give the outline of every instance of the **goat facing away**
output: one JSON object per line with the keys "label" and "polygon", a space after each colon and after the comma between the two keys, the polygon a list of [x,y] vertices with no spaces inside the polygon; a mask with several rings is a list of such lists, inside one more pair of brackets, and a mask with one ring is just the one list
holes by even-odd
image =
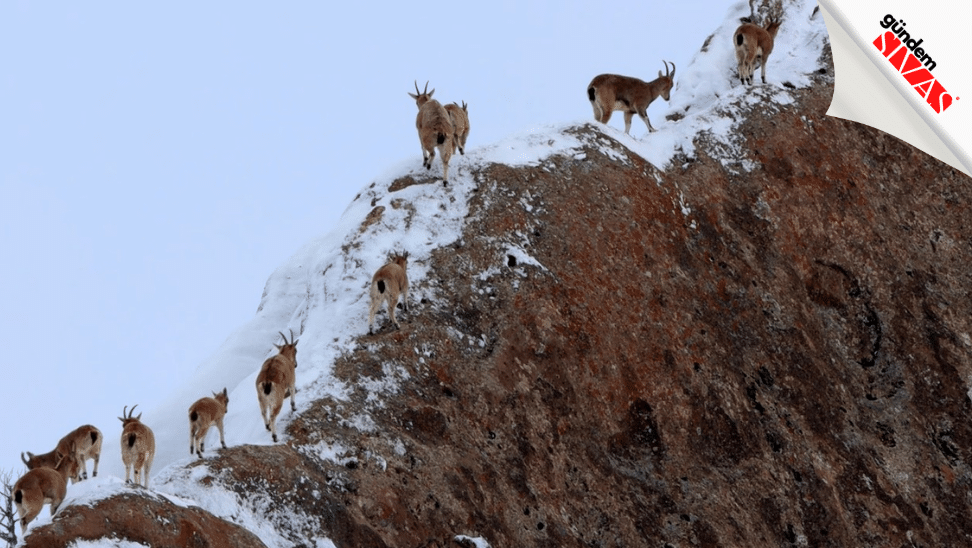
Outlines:
{"label": "goat facing away", "polygon": [[416,94],[407,93],[414,99],[419,110],[416,119],[416,126],[423,154],[423,165],[426,169],[430,169],[435,155],[435,149],[438,148],[442,159],[443,169],[443,183],[448,185],[448,164],[455,147],[453,143],[454,129],[448,112],[438,101],[431,98],[435,90],[428,91],[428,81],[425,87],[425,91],[419,92],[416,80],[415,85]]}
{"label": "goat facing away", "polygon": [[50,512],[53,517],[66,495],[68,478],[76,479],[80,471],[80,465],[78,459],[78,450],[74,445],[69,445],[64,453],[57,453],[57,461],[53,468],[43,466],[31,469],[14,484],[12,491],[12,496],[22,528],[22,533],[26,534],[27,525],[37,517],[45,504],[50,504]]}
{"label": "goat facing away", "polygon": [[667,61],[663,61],[667,74],[658,73],[658,78],[648,83],[636,78],[613,74],[602,74],[595,77],[588,86],[588,97],[593,108],[595,120],[607,124],[614,110],[624,112],[625,133],[629,134],[633,115],[637,114],[646,124],[650,132],[656,131],[650,123],[647,113],[648,106],[659,96],[668,102],[674,84],[675,64],[672,62],[670,73]]}
{"label": "goat facing away", "polygon": [[761,67],[761,75],[762,83],[766,84],[766,67],[769,56],[773,49],[776,35],[781,23],[779,17],[770,17],[765,27],[750,23],[744,23],[734,32],[734,45],[739,77],[742,84],[751,85],[757,61]]}
{"label": "goat facing away", "polygon": [[467,105],[463,100],[461,107],[455,102],[448,104],[444,107],[448,113],[454,129],[453,140],[453,154],[457,147],[459,152],[463,156],[466,141],[470,130]]}
{"label": "goat facing away", "polygon": [[403,310],[408,312],[408,281],[406,272],[408,253],[404,252],[393,256],[390,262],[379,268],[372,277],[370,288],[369,334],[373,334],[372,327],[376,313],[380,308],[383,302],[387,302],[388,316],[397,329],[401,328],[395,316],[395,310],[400,294],[402,298]]}
{"label": "goat facing away", "polygon": [[287,342],[287,337],[280,331],[284,344],[276,346],[278,353],[264,361],[256,380],[256,387],[261,414],[267,430],[271,432],[273,441],[277,443],[276,419],[279,414],[285,399],[289,396],[292,411],[296,411],[294,397],[296,390],[295,384],[296,354],[296,342],[291,330],[291,340]]}
{"label": "goat facing away", "polygon": [[142,414],[133,418],[135,405],[129,413],[126,405],[123,411],[123,415],[118,419],[124,424],[120,440],[122,459],[125,469],[125,483],[131,483],[130,478],[133,472],[135,485],[142,485],[147,488],[149,483],[149,475],[155,452],[155,437],[151,429],[140,421]]}
{"label": "goat facing away", "polygon": [[188,413],[189,417],[190,439],[190,454],[196,453],[201,460],[205,445],[205,439],[210,427],[215,425],[219,431],[221,447],[225,448],[223,420],[227,411],[229,398],[225,386],[223,391],[218,393],[214,392],[212,397],[205,397],[198,400],[190,406]]}
{"label": "goat facing away", "polygon": [[[47,453],[36,455],[26,451],[26,457],[21,452],[21,459],[29,470],[40,467],[55,468],[60,454],[67,454],[72,446],[76,449],[78,462],[81,470],[80,479],[88,479],[86,464],[87,459],[94,459],[94,466],[92,476],[96,478],[99,463],[103,437],[99,429],[91,425],[83,425],[64,436],[58,443],[55,449]],[[71,482],[78,481],[75,477]]]}

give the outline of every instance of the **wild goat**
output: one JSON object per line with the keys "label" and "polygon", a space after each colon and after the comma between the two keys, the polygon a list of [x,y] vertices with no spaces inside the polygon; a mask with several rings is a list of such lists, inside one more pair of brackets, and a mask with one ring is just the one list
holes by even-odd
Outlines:
{"label": "wild goat", "polygon": [[373,334],[372,327],[376,313],[380,308],[383,302],[387,302],[388,314],[396,329],[401,328],[395,316],[395,310],[400,295],[402,296],[403,310],[408,312],[408,281],[406,271],[408,255],[407,252],[392,256],[391,261],[378,269],[372,277],[370,288],[369,334]]}
{"label": "wild goat", "polygon": [[[134,468],[134,483],[148,487],[150,470],[154,458],[155,448],[155,439],[152,430],[140,421],[142,414],[137,417],[133,417],[136,405],[127,413],[127,405],[123,410],[123,415],[118,419],[122,421],[123,427],[121,438],[121,446],[122,460],[125,467],[125,483],[130,483],[130,476]],[[144,482],[140,481],[140,476],[144,477]]]}
{"label": "wild goat", "polygon": [[273,441],[278,442],[275,423],[283,404],[284,399],[289,396],[292,411],[296,411],[294,397],[296,390],[295,384],[296,354],[296,341],[291,330],[291,341],[287,342],[287,337],[280,331],[284,341],[284,345],[275,345],[279,353],[267,359],[263,364],[256,380],[256,386],[261,414],[264,420],[267,430],[271,432]]}
{"label": "wild goat", "polygon": [[415,100],[419,109],[416,119],[416,125],[423,154],[423,166],[430,170],[435,154],[435,148],[438,148],[442,159],[444,184],[448,184],[448,164],[454,149],[453,139],[454,131],[449,114],[446,110],[438,101],[431,98],[435,90],[428,91],[428,81],[425,87],[425,91],[419,92],[416,80],[415,84],[416,94],[407,93]]}
{"label": "wild goat", "polygon": [[204,450],[206,436],[210,427],[215,424],[220,434],[220,442],[223,448],[226,448],[224,437],[223,420],[228,408],[228,395],[225,386],[223,391],[219,393],[214,392],[212,397],[205,397],[198,400],[189,408],[190,442],[190,454],[196,453],[199,458],[203,458],[202,454]]}
{"label": "wild goat", "polygon": [[26,534],[27,525],[39,514],[45,504],[50,504],[50,512],[53,517],[66,495],[68,478],[75,478],[79,475],[80,465],[77,457],[78,449],[70,444],[63,453],[57,453],[57,461],[52,469],[44,466],[31,469],[14,484],[12,491],[15,506],[22,525],[22,533]]}
{"label": "wild goat", "polygon": [[463,100],[461,108],[456,102],[444,106],[448,113],[454,129],[453,138],[453,154],[457,147],[460,154],[464,156],[464,150],[470,127],[468,115],[467,105]]}
{"label": "wild goat", "polygon": [[36,455],[26,451],[27,458],[21,453],[22,460],[29,470],[40,467],[44,467],[53,469],[56,465],[58,459],[57,454],[66,454],[73,445],[77,451],[77,457],[81,470],[80,479],[87,479],[86,461],[90,458],[94,460],[93,478],[97,476],[103,437],[99,429],[91,425],[84,425],[74,430],[62,438],[58,443],[55,449],[47,453]]}
{"label": "wild goat", "polygon": [[625,133],[629,134],[633,115],[637,114],[646,124],[650,132],[656,131],[650,123],[647,113],[648,106],[659,96],[668,101],[674,84],[675,64],[672,63],[670,74],[667,61],[663,61],[667,70],[664,77],[659,70],[658,78],[648,83],[636,78],[612,74],[602,74],[595,77],[588,86],[588,96],[593,108],[595,119],[600,122],[606,124],[615,110],[624,112]]}
{"label": "wild goat", "polygon": [[773,49],[776,35],[782,21],[777,17],[771,17],[764,28],[752,23],[744,23],[735,31],[734,36],[735,53],[738,67],[738,74],[742,84],[751,85],[757,61],[761,64],[761,83],[766,83],[765,75],[768,58]]}

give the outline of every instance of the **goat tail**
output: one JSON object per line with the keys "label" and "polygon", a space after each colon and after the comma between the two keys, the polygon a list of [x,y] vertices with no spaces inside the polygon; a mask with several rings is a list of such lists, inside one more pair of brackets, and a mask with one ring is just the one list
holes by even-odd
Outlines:
{"label": "goat tail", "polygon": [[14,495],[14,499],[17,505],[18,504],[22,504],[23,500],[23,493],[22,489],[19,489],[15,491]]}
{"label": "goat tail", "polygon": [[444,143],[447,137],[446,133],[440,132],[437,135],[437,144],[440,145]]}
{"label": "goat tail", "polygon": [[272,390],[272,383],[270,382],[264,382],[263,385],[263,390],[264,394],[268,395],[271,394]]}
{"label": "goat tail", "polygon": [[190,415],[190,421],[194,422],[198,420],[198,415],[197,411],[194,410]]}
{"label": "goat tail", "polygon": [[386,286],[384,280],[379,279],[376,283],[378,290],[379,294],[384,294],[386,290]]}
{"label": "goat tail", "polygon": [[743,33],[737,33],[735,37],[735,40],[736,46],[742,46],[745,40],[745,37]]}
{"label": "goat tail", "polygon": [[128,437],[128,445],[130,448],[134,446],[136,442],[137,438],[137,434],[135,433],[130,433]]}
{"label": "goat tail", "polygon": [[92,442],[92,444],[96,443],[98,439],[98,432],[96,431],[92,431],[90,434]]}
{"label": "goat tail", "polygon": [[588,94],[589,100],[593,102],[595,99],[595,94],[596,90],[593,86],[588,88],[587,92]]}

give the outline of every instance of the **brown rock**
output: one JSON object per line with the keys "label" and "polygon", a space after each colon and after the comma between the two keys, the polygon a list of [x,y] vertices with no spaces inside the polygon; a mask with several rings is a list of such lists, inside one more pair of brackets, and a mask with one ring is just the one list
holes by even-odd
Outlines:
{"label": "brown rock", "polygon": [[[529,169],[495,165],[466,168],[479,183],[461,242],[433,252],[429,275],[414,290],[435,300],[413,303],[400,331],[381,331],[338,360],[334,374],[352,388],[350,401],[319,400],[290,424],[290,446],[230,448],[208,463],[216,481],[251,499],[321,518],[298,526],[270,513],[267,519],[298,547],[310,535],[329,535],[338,546],[457,547],[456,534],[486,538],[492,546],[585,547],[972,546],[972,487],[969,379],[972,375],[972,180],[878,130],[825,116],[833,91],[832,65],[826,67],[810,89],[794,91],[795,104],[770,108],[740,105],[739,158],[724,158],[725,149],[700,136],[696,153],[662,174],[590,124],[573,130],[587,145],[582,156],[554,156]],[[72,535],[63,521],[75,512],[92,512],[92,523],[126,513],[142,528],[155,519],[121,500],[121,508],[65,509],[52,526]],[[322,459],[314,448],[323,441],[349,448],[337,463]],[[397,390],[374,397],[365,381],[396,381]],[[364,415],[374,422],[373,430],[348,426]],[[613,146],[613,159],[600,150],[605,142]]]}
{"label": "brown rock", "polygon": [[[587,146],[583,159],[556,156],[531,169],[492,165],[473,172],[480,182],[461,244],[435,252],[425,288],[435,288],[436,301],[414,306],[401,331],[381,333],[340,361],[336,374],[358,389],[351,404],[320,402],[293,425],[298,444],[339,438],[354,447],[360,465],[344,472],[356,488],[345,495],[351,518],[374,529],[389,546],[450,545],[455,534],[485,537],[493,546],[955,546],[971,544],[970,507],[972,432],[967,382],[972,374],[972,226],[972,181],[944,164],[872,128],[825,116],[833,92],[830,68],[811,89],[794,92],[798,103],[777,109],[746,108],[740,147],[753,169],[723,159],[700,137],[697,156],[663,174],[616,143],[624,161],[609,159],[593,145],[611,140],[592,125],[575,129]],[[398,368],[402,385],[396,396],[369,403],[365,380],[383,380]],[[334,425],[363,412],[375,418],[378,431],[366,434]],[[510,245],[535,259],[543,268],[517,262]]]}
{"label": "brown rock", "polygon": [[98,501],[93,506],[79,505],[65,506],[55,517],[51,524],[31,529],[25,540],[25,548],[65,548],[77,540],[94,540],[109,538],[135,542],[150,546],[180,548],[222,548],[226,547],[243,548],[265,548],[264,544],[255,536],[241,527],[216,517],[197,507],[182,507],[152,495],[143,493],[134,488],[131,493],[122,494]]}

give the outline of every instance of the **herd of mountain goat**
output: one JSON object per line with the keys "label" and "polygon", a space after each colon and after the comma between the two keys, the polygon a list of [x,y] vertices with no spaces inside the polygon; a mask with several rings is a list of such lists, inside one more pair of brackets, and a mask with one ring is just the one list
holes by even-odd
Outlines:
{"label": "herd of mountain goat", "polygon": [[[84,425],[64,436],[53,450],[43,454],[21,453],[21,458],[28,470],[13,486],[11,494],[23,532],[47,503],[53,516],[66,495],[68,479],[75,483],[88,478],[86,460],[94,460],[92,476],[97,476],[103,438],[101,431],[92,425]],[[631,77],[612,74],[599,74],[589,84],[587,92],[596,120],[606,124],[615,110],[624,112],[625,133],[629,133],[632,119],[635,113],[644,121],[650,133],[656,131],[648,119],[647,108],[658,96],[668,101],[674,85],[675,65],[664,62],[666,72],[650,82]],[[437,149],[442,160],[444,184],[448,184],[449,161],[456,150],[463,155],[470,128],[467,103],[452,103],[444,106],[432,97],[435,90],[428,91],[428,82],[421,93],[415,81],[415,94],[409,93],[418,107],[416,126],[423,155],[423,167],[430,169]],[[277,353],[263,362],[255,382],[261,416],[274,442],[278,441],[275,423],[286,398],[290,398],[291,411],[296,411],[296,340],[292,331],[289,338],[280,331],[284,343],[276,345]],[[756,65],[762,66],[762,80],[765,85],[766,64],[781,22],[782,9],[776,9],[777,15],[768,18],[764,27],[751,23],[754,13],[732,35],[741,84],[751,85]],[[119,419],[122,423],[120,446],[126,481],[147,488],[155,449],[154,433],[126,405]],[[368,326],[370,335],[376,313],[386,303],[388,318],[396,330],[401,327],[394,314],[400,298],[403,312],[408,312],[407,252],[396,254],[373,275],[369,289],[370,300]],[[190,452],[203,459],[206,435],[213,425],[219,430],[221,447],[226,447],[223,429],[229,398],[225,387],[221,392],[199,399],[188,408]]]}

